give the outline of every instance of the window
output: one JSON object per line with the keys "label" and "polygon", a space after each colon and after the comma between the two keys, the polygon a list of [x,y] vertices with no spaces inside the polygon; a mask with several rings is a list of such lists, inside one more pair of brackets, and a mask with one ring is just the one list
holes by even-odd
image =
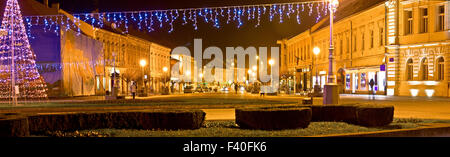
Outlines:
{"label": "window", "polygon": [[374,32],[372,29],[370,33],[371,39],[370,43],[371,41],[370,45],[370,48],[374,48]]}
{"label": "window", "polygon": [[445,6],[439,6],[438,9],[438,24],[437,31],[444,31],[445,27]]}
{"label": "window", "polygon": [[421,11],[421,33],[427,33],[428,31],[428,8],[424,8],[420,9]]}
{"label": "window", "polygon": [[406,11],[405,12],[405,17],[406,21],[405,22],[405,35],[408,35],[413,33],[413,15],[412,11],[408,11],[410,10]]}
{"label": "window", "polygon": [[350,37],[347,37],[346,44],[346,54],[347,56],[350,50]]}
{"label": "window", "polygon": [[357,39],[356,35],[354,35],[353,40],[354,42],[353,47],[353,51],[357,51]]}
{"label": "window", "polygon": [[379,39],[380,43],[379,41],[379,46],[383,46],[384,36],[384,28],[380,28]]}
{"label": "window", "polygon": [[428,73],[429,75],[428,68],[428,62],[427,58],[424,58],[421,63],[421,76],[422,80],[428,80]]}
{"label": "window", "polygon": [[365,35],[366,34],[362,33],[361,47],[362,52],[361,50],[362,55],[363,53],[364,48],[365,50]]}
{"label": "window", "polygon": [[444,61],[443,57],[441,57],[437,59],[437,72],[436,70],[437,74],[437,80],[444,80],[444,75],[445,77],[444,72]]}
{"label": "window", "polygon": [[406,66],[406,70],[407,80],[413,80],[413,61],[412,59],[408,59],[407,62]]}

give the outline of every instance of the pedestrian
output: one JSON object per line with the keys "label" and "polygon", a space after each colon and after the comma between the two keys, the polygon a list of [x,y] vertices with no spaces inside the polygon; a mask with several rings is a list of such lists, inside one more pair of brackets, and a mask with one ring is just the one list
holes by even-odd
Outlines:
{"label": "pedestrian", "polygon": [[369,96],[372,95],[372,98],[375,99],[374,91],[374,87],[375,83],[373,79],[372,78],[369,82],[369,83],[371,90],[371,94],[368,96],[371,97]]}
{"label": "pedestrian", "polygon": [[235,94],[237,94],[238,90],[238,85],[235,83],[234,82]]}
{"label": "pedestrian", "polygon": [[131,87],[131,91],[133,99],[134,101],[135,99],[135,98],[137,87],[135,82],[133,82]]}

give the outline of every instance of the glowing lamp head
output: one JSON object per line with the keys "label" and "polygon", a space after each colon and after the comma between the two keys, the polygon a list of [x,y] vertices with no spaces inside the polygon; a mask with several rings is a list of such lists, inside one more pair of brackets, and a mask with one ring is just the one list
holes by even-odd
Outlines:
{"label": "glowing lamp head", "polygon": [[166,72],[168,71],[168,68],[167,67],[163,67],[163,71]]}
{"label": "glowing lamp head", "polygon": [[147,64],[146,60],[142,59],[142,61],[141,59],[139,63],[141,67],[143,67],[147,65]]}
{"label": "glowing lamp head", "polygon": [[316,47],[315,48],[314,46],[313,53],[317,56],[320,52],[321,51],[320,48]]}
{"label": "glowing lamp head", "polygon": [[336,9],[339,5],[339,0],[328,0],[330,6],[330,10],[331,8],[334,12]]}
{"label": "glowing lamp head", "polygon": [[256,65],[252,67],[253,71],[257,71],[257,66]]}
{"label": "glowing lamp head", "polygon": [[248,70],[248,73],[251,74],[252,72],[252,70]]}
{"label": "glowing lamp head", "polygon": [[272,59],[270,59],[269,62],[270,65],[274,65],[275,63],[276,62]]}
{"label": "glowing lamp head", "polygon": [[186,75],[191,75],[191,72],[190,71],[186,71]]}

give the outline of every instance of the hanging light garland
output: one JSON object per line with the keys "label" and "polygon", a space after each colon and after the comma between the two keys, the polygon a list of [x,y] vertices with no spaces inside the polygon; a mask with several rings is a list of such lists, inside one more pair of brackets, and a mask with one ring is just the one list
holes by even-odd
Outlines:
{"label": "hanging light garland", "polygon": [[[259,27],[261,23],[261,17],[266,14],[269,18],[270,23],[277,18],[279,23],[283,23],[286,17],[288,19],[295,17],[298,24],[301,24],[301,13],[307,11],[311,17],[315,11],[316,23],[321,19],[323,15],[327,16],[328,0],[319,0],[317,1],[282,3],[251,5],[217,7],[174,9],[160,10],[138,11],[113,12],[73,14],[74,19],[72,21],[64,15],[26,16],[25,18],[28,28],[37,25],[43,25],[45,31],[53,32],[57,33],[61,26],[66,30],[71,29],[78,31],[78,35],[81,33],[80,26],[82,21],[96,28],[104,28],[106,22],[111,24],[113,28],[123,28],[125,33],[128,33],[129,25],[134,25],[141,31],[146,31],[151,32],[162,29],[167,25],[169,34],[174,31],[174,23],[179,22],[183,25],[191,23],[195,31],[198,30],[198,23],[200,19],[205,23],[210,24],[215,28],[219,29],[225,24],[235,23],[237,28],[241,28],[245,22],[249,22],[254,21],[255,27]],[[31,36],[29,30],[27,35]]]}

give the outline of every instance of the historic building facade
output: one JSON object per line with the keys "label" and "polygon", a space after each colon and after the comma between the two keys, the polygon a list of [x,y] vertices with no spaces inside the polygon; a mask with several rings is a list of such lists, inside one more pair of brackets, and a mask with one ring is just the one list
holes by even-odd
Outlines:
{"label": "historic building facade", "polygon": [[[94,34],[94,38],[103,43],[103,47],[102,51],[105,58],[106,64],[105,66],[106,76],[97,76],[96,79],[105,81],[97,81],[96,90],[96,94],[100,94],[105,91],[112,91],[111,82],[111,78],[115,68],[118,75],[119,73],[118,82],[119,92],[123,94],[129,93],[129,90],[132,82],[136,82],[140,91],[144,93],[163,93],[163,87],[167,87],[168,81],[164,79],[169,75],[169,71],[163,71],[164,67],[168,69],[170,68],[170,49],[152,42],[130,35],[124,35],[101,29],[95,29]],[[143,66],[139,63],[143,60],[146,64]]]}
{"label": "historic building facade", "polygon": [[[369,85],[370,79],[375,82],[374,90],[379,94],[407,96],[449,96],[449,31],[448,1],[430,1],[400,0],[384,1],[380,1],[357,12],[349,14],[338,14],[338,19],[334,24],[334,70],[337,82],[341,87],[342,93],[368,93],[372,90]],[[278,41],[281,46],[282,72],[291,78],[286,80],[295,92],[310,90],[316,83],[322,86],[326,83],[328,70],[329,38],[329,28],[326,24],[330,19],[325,19],[306,31],[292,38]],[[313,52],[314,47],[320,48],[320,53],[316,56]],[[347,8],[338,8],[338,12],[342,9]]]}

